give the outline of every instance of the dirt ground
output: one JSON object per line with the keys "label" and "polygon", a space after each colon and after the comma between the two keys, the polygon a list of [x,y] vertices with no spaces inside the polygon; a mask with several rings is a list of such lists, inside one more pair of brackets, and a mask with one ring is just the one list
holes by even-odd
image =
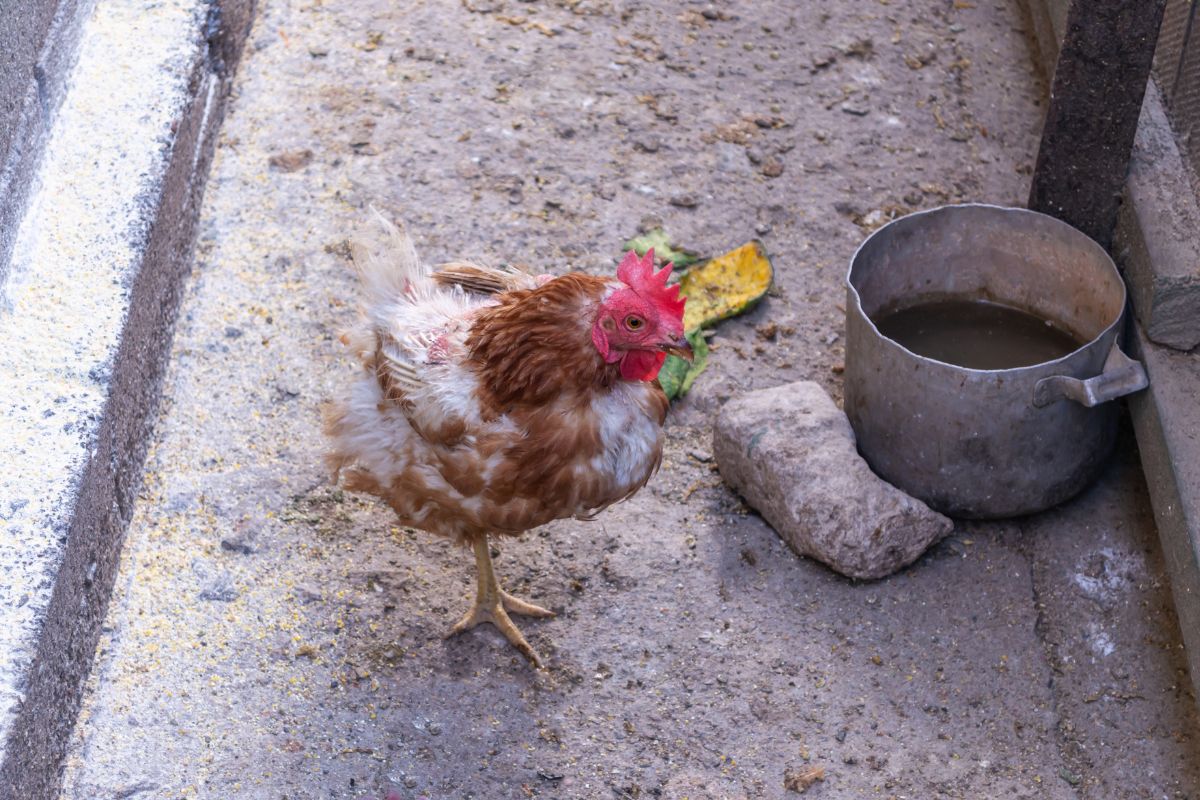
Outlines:
{"label": "dirt ground", "polygon": [[[784,798],[800,796],[805,771],[823,772],[804,798],[1200,798],[1198,727],[1166,578],[1131,436],[1097,486],[1064,507],[1019,521],[964,524],[911,568],[885,581],[855,584],[795,555],[720,482],[710,456],[711,415],[733,392],[811,378],[840,398],[845,264],[867,231],[899,213],[962,200],[1022,204],[1037,142],[1040,91],[1016,0],[673,3],[665,0],[266,0],[251,39],[208,189],[195,273],[182,311],[154,447],[65,780],[69,800],[168,799],[451,798]],[[319,406],[353,375],[334,333],[356,313],[345,242],[371,202],[402,208],[424,257],[522,261],[548,271],[611,271],[623,241],[657,220],[682,244],[714,254],[758,236],[774,258],[777,286],[755,311],[718,328],[709,369],[671,413],[663,470],[642,493],[591,522],[559,522],[503,546],[496,566],[508,588],[558,611],[557,619],[520,622],[550,667],[535,673],[488,626],[444,642],[474,587],[471,555],[429,535],[400,529],[383,505],[332,488],[320,465]]]}

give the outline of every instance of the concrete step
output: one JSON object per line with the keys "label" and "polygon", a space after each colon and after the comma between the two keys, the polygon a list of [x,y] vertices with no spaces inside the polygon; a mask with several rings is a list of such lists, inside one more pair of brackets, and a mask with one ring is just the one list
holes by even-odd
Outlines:
{"label": "concrete step", "polygon": [[[1161,93],[1152,79],[1144,100],[1113,246],[1113,256],[1127,280],[1135,319],[1130,326],[1131,351],[1145,363],[1151,387],[1129,400],[1144,470],[1169,571],[1193,684],[1200,694],[1200,402],[1200,230],[1199,183],[1188,167],[1165,111]],[[1045,74],[1052,74],[1066,16],[1067,0],[1025,0],[1037,45],[1036,55]]]}
{"label": "concrete step", "polygon": [[1119,220],[1114,255],[1129,283],[1136,318],[1132,325],[1131,349],[1144,364],[1150,380],[1149,390],[1129,398],[1141,457],[1170,576],[1193,683],[1200,693],[1200,346],[1200,212],[1193,181],[1170,126],[1158,90],[1151,85],[1144,104]]}
{"label": "concrete step", "polygon": [[1150,341],[1141,325],[1136,328],[1132,353],[1144,364],[1150,380],[1150,389],[1131,398],[1130,402],[1142,463],[1168,570],[1193,683],[1200,697],[1200,352],[1185,353]]}
{"label": "concrete step", "polygon": [[26,208],[28,197],[54,117],[64,95],[65,83],[76,54],[80,27],[92,8],[90,0],[40,0],[36,2],[0,4],[0,286],[4,281],[17,228]]}
{"label": "concrete step", "polygon": [[[195,218],[232,67],[249,22],[250,0],[113,0],[85,10],[75,58],[58,57],[63,73],[38,79],[67,87],[55,113],[46,119],[45,148],[25,151],[33,188],[15,226],[11,258],[0,289],[0,462],[5,466],[0,478],[0,799],[35,800],[56,795],[62,757],[109,597],[122,538],[131,513],[177,305],[180,281],[189,269]],[[67,39],[54,45],[75,50]]]}

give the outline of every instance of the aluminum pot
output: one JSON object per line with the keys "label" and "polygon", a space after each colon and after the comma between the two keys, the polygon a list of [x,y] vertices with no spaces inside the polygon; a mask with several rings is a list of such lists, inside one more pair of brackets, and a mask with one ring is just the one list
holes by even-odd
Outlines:
{"label": "aluminum pot", "polygon": [[[893,221],[872,234],[853,255],[848,276],[845,371],[845,409],[856,434],[861,453],[880,476],[939,511],[963,518],[999,518],[1040,511],[1070,498],[1095,478],[1113,448],[1118,412],[1112,400],[1147,386],[1143,367],[1123,354],[1118,344],[1126,303],[1126,287],[1107,253],[1090,238],[1058,219],[1027,210],[983,205],[957,205],[916,213]],[[1020,308],[1065,328],[1086,344],[1060,359],[1021,368],[994,370],[971,369],[920,356],[881,334],[870,318],[877,313],[918,303],[921,298],[987,300]]]}

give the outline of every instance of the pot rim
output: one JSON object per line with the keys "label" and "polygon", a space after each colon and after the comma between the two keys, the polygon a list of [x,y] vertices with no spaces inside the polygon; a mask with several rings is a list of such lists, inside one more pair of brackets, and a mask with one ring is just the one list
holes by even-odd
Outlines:
{"label": "pot rim", "polygon": [[[853,297],[852,308],[867,324],[877,337],[895,346],[910,356],[923,362],[979,375],[1009,375],[1028,370],[1042,369],[1049,365],[1063,364],[1081,352],[1094,346],[1114,331],[1124,318],[1128,295],[1127,287],[1124,280],[1110,255],[1093,239],[1067,223],[1052,216],[1025,208],[1004,206],[986,203],[964,203],[960,204],[947,204],[910,213],[890,221],[874,231],[859,244],[851,258],[845,278],[847,289]],[[918,354],[891,338],[881,333],[873,320],[863,309],[861,295],[852,282],[852,275],[864,248],[875,238],[894,225],[917,217],[968,208],[973,209],[978,208],[999,211],[1007,214],[1032,215],[1045,219],[1078,237],[1083,244],[1099,253],[1116,278],[1121,292],[1119,311],[1113,320],[1098,334],[1074,350],[1058,358],[1024,366],[993,370],[970,368]]]}

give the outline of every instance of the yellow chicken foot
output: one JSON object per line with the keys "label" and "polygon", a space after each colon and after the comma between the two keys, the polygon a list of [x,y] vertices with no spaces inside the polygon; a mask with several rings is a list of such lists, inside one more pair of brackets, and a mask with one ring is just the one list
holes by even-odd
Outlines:
{"label": "yellow chicken foot", "polygon": [[535,668],[542,668],[541,659],[509,617],[509,613],[538,617],[554,617],[554,612],[510,595],[500,587],[494,573],[487,537],[481,537],[473,543],[477,565],[477,593],[474,605],[450,631],[446,638],[459,634],[484,622],[490,623],[502,633],[514,647],[532,663]]}

